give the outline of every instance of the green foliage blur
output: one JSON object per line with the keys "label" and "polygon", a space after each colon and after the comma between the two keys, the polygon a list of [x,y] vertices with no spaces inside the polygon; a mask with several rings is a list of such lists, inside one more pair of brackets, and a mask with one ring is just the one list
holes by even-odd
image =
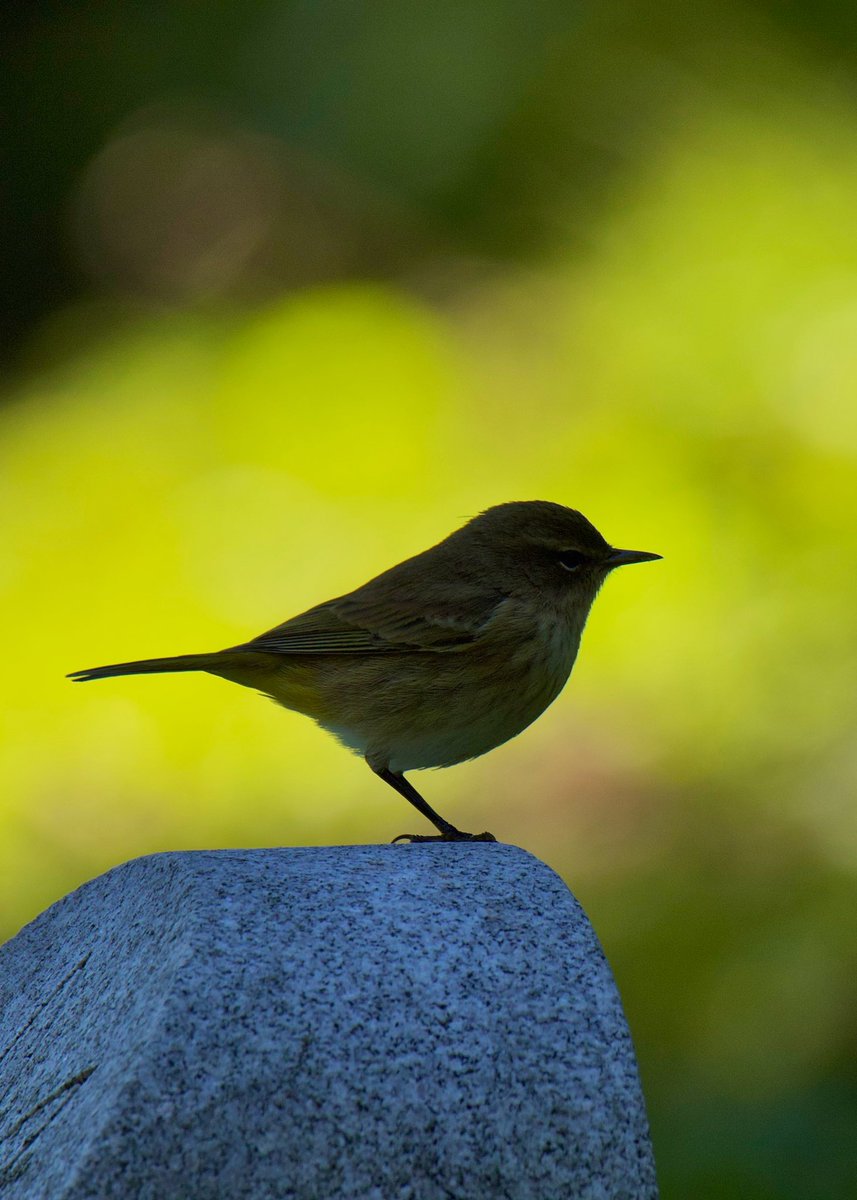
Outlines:
{"label": "green foliage blur", "polygon": [[233,644],[439,540],[471,514],[502,500],[548,498],[582,509],[613,542],[662,552],[664,562],[613,577],[597,602],[570,687],[531,731],[483,760],[417,780],[433,804],[463,827],[488,827],[554,865],[587,907],[617,976],[637,1045],[665,1200],[822,1200],[853,1195],[857,1171],[857,687],[857,107],[853,10],[844,5],[573,3],[256,0],[140,5],[93,1],[12,6],[4,16],[5,87],[23,110],[7,146],[3,326],[7,372],[0,418],[0,605],[5,683],[0,704],[0,919],[5,937],[79,882],[127,858],[161,849],[387,840],[411,822],[403,802],[308,721],[210,677],[134,678],[73,687],[65,672],[105,662]]}

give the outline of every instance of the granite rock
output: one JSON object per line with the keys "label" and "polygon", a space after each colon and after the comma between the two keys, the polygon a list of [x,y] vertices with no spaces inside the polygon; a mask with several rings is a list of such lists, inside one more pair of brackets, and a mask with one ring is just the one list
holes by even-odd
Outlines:
{"label": "granite rock", "polygon": [[614,981],[591,926],[563,882],[544,864],[518,848],[496,844],[451,844],[166,853],[125,863],[61,900],[0,949],[0,1195],[3,1200],[579,1200],[652,1200],[657,1194],[644,1107],[632,1045]]}

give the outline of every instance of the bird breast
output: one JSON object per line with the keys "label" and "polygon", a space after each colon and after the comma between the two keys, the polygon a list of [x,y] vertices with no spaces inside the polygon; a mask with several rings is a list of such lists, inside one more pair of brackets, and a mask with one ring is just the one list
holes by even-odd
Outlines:
{"label": "bird breast", "polygon": [[490,635],[454,652],[340,657],[337,678],[322,683],[322,711],[310,714],[351,749],[366,756],[373,766],[385,766],[396,772],[451,765],[483,754],[518,734],[542,713],[563,689],[576,657],[582,628],[550,612],[523,620],[525,614],[514,614]]}

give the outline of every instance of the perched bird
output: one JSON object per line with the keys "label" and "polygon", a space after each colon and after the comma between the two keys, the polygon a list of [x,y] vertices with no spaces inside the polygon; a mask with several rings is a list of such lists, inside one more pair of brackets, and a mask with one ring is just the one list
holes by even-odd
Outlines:
{"label": "perched bird", "polygon": [[486,510],[434,547],[391,568],[350,593],[312,608],[246,643],[220,651],[115,664],[75,672],[68,677],[80,681],[130,674],[202,671],[260,690],[283,706],[306,714],[364,758],[373,771],[403,796],[438,829],[438,835],[399,835],[409,841],[495,841],[490,833],[470,834],[460,831],[433,810],[403,774],[410,770],[449,766],[482,755],[520,733],[557,697],[572,670],[589,610],[606,576],[616,567],[658,559],[658,554],[613,548],[580,512],[547,501],[506,503]]}

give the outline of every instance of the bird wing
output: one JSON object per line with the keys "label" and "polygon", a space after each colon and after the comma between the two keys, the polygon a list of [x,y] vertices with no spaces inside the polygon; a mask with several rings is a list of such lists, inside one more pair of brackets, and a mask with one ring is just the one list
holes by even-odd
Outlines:
{"label": "bird wing", "polygon": [[361,590],[322,604],[279,625],[245,644],[241,649],[288,655],[414,651],[441,652],[462,649],[476,640],[490,622],[506,598],[496,592],[468,596],[466,607],[435,603]]}

